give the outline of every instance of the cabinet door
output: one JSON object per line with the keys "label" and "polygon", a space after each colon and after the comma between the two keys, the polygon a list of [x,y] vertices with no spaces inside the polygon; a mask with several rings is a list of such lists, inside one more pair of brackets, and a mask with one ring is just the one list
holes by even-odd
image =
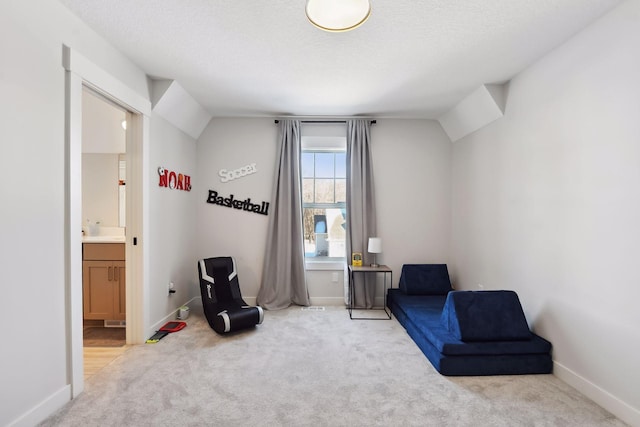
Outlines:
{"label": "cabinet door", "polygon": [[107,319],[113,319],[114,311],[114,283],[114,264],[112,261],[83,261],[83,302],[84,318],[96,320]]}
{"label": "cabinet door", "polygon": [[113,284],[114,288],[113,316],[113,320],[126,320],[126,286],[125,279],[126,273],[124,261],[113,261],[114,273],[114,280]]}

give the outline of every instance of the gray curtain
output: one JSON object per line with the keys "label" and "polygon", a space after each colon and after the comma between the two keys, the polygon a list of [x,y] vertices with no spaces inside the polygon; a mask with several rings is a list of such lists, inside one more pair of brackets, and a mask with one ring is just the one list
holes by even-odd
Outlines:
{"label": "gray curtain", "polygon": [[[346,190],[347,220],[347,236],[346,241],[347,259],[350,259],[352,252],[361,252],[363,256],[363,265],[370,265],[373,261],[373,256],[367,252],[368,237],[376,237],[376,221],[374,187],[372,166],[370,150],[370,122],[366,120],[347,120],[347,186]],[[370,308],[374,305],[375,289],[375,274],[364,273],[355,275],[354,289],[355,293],[353,305],[360,308]]]}
{"label": "gray curtain", "polygon": [[301,153],[299,120],[279,120],[279,163],[276,171],[272,201],[273,209],[269,217],[269,225],[264,266],[261,284],[256,303],[266,309],[273,310],[283,309],[293,304],[306,306],[310,305],[305,272],[301,189],[300,157]]}

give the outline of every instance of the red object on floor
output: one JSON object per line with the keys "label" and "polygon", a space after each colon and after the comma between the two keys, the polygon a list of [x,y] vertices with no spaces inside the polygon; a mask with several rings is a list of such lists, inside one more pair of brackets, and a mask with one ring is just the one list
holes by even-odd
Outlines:
{"label": "red object on floor", "polygon": [[170,333],[179,331],[187,326],[187,322],[177,321],[171,321],[162,326],[159,330],[160,331],[170,332]]}

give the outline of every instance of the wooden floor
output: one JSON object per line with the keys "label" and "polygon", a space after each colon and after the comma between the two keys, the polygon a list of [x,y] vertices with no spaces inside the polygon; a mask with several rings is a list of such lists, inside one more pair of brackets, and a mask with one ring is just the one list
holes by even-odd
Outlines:
{"label": "wooden floor", "polygon": [[84,355],[84,376],[85,380],[99,371],[125,352],[130,347],[125,345],[121,347],[83,347]]}

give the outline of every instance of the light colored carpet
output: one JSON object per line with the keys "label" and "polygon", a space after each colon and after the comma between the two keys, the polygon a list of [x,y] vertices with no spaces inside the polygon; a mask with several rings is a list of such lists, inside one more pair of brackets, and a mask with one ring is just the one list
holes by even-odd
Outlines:
{"label": "light colored carpet", "polygon": [[254,329],[223,338],[210,329],[199,309],[195,307],[184,330],[168,336],[158,343],[135,346],[88,380],[83,393],[40,425],[47,426],[329,426],[577,426],[625,426],[618,419],[552,375],[473,377],[445,377],[438,374],[396,320],[350,320],[346,308],[329,306],[325,311],[304,311],[297,307],[265,313],[264,323]]}

